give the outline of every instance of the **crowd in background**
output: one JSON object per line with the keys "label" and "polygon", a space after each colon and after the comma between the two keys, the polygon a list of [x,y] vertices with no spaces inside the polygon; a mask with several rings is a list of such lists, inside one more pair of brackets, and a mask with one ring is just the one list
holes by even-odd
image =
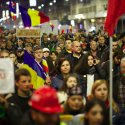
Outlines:
{"label": "crowd in background", "polygon": [[[0,58],[9,58],[13,61],[14,65],[15,79],[15,93],[9,93],[6,95],[0,95],[0,102],[3,107],[5,111],[4,115],[1,115],[0,122],[5,125],[16,125],[20,123],[22,125],[57,125],[61,124],[58,117],[55,121],[53,114],[58,112],[55,108],[61,106],[63,110],[60,114],[63,115],[69,114],[75,116],[80,114],[83,115],[84,113],[84,125],[109,125],[110,121],[109,116],[110,103],[109,96],[109,85],[110,87],[109,72],[110,68],[109,66],[110,62],[109,53],[110,46],[109,45],[109,37],[107,33],[99,31],[86,33],[83,29],[75,33],[72,32],[55,35],[53,33],[49,34],[43,33],[42,37],[40,38],[31,37],[19,38],[16,37],[16,30],[14,29],[12,30],[4,30],[0,35]],[[113,125],[124,125],[125,123],[125,69],[125,33],[120,34],[115,34],[113,37],[113,44],[112,42],[113,50],[113,101],[112,105],[113,111]],[[42,103],[42,98],[40,103],[34,101],[38,101],[32,97],[38,97],[32,95],[39,94],[39,90],[34,94],[34,88],[31,84],[31,74],[27,69],[21,68],[24,62],[24,56],[25,50],[40,64],[41,60],[45,59],[47,62],[49,70],[44,86],[40,86],[43,88],[40,92],[42,91],[41,96],[45,98],[45,104]],[[89,82],[93,82],[91,93],[88,96],[87,89]],[[48,98],[47,93],[52,92],[52,93],[57,94],[58,98],[59,104],[57,105],[56,99],[50,94]],[[48,115],[49,109],[45,111],[46,105],[53,108],[53,111]],[[32,105],[28,104],[29,99],[33,104]],[[55,103],[53,103],[52,99],[55,99]],[[39,112],[43,113],[40,116]],[[46,87],[50,87],[47,90]]]}

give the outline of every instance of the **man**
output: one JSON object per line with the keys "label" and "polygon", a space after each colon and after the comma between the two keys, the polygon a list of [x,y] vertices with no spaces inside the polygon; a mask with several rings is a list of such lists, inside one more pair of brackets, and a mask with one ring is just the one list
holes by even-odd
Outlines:
{"label": "man", "polygon": [[81,59],[82,55],[82,51],[81,47],[80,42],[76,41],[73,41],[72,46],[72,53],[66,56],[66,58],[70,60],[73,67],[75,67],[80,59]]}
{"label": "man", "polygon": [[0,53],[0,58],[9,58],[9,51],[7,50],[2,50]]}
{"label": "man", "polygon": [[47,48],[51,49],[50,46],[50,42],[48,40],[48,35],[47,34],[43,34],[42,38],[41,47],[43,48]]}
{"label": "man", "polygon": [[50,41],[50,48],[51,50],[49,51],[54,51],[57,43],[58,42],[56,38],[57,37],[53,35],[55,34],[50,33],[49,35]]}
{"label": "man", "polygon": [[29,54],[32,54],[32,43],[25,43],[25,48]]}
{"label": "man", "polygon": [[113,84],[114,82],[113,87],[113,95],[114,99],[119,106],[121,110],[125,109],[125,57],[121,59],[120,67],[120,71],[119,76],[118,74],[115,78],[114,76],[113,82],[114,80]]}
{"label": "man", "polygon": [[16,52],[18,62],[22,64],[23,63],[24,53],[24,49],[20,47],[19,47]]}
{"label": "man", "polygon": [[3,40],[1,41],[0,42],[0,49],[2,50],[6,49],[6,42],[7,41]]}
{"label": "man", "polygon": [[62,51],[59,56],[59,58],[62,57],[67,56],[67,55],[72,53],[72,41],[69,39],[65,41],[65,47]]}
{"label": "man", "polygon": [[16,71],[19,67],[18,68],[19,65],[17,61],[17,57],[15,53],[16,52],[10,52],[9,55],[9,57],[12,61],[14,65],[14,71]]}
{"label": "man", "polygon": [[90,42],[90,50],[89,54],[90,54],[96,59],[100,59],[101,58],[101,54],[99,53],[97,48],[98,46],[97,47],[97,42],[93,40]]}
{"label": "man", "polygon": [[98,47],[98,51],[100,52],[101,56],[102,54],[107,47],[105,37],[103,36],[99,36],[98,43],[99,43]]}
{"label": "man", "polygon": [[28,101],[30,98],[32,94],[31,87],[32,87],[31,84],[31,76],[28,70],[24,69],[19,69],[15,74],[15,81],[17,89],[16,93],[14,93],[9,99],[8,97],[8,102],[11,103],[15,104],[16,105],[20,108],[22,113],[26,113],[24,112],[28,111],[29,107],[28,105]]}
{"label": "man", "polygon": [[52,89],[54,88],[46,87],[42,87],[44,88],[41,88],[35,91],[32,96],[29,102],[30,107],[31,107],[29,112],[26,115],[25,114],[23,119],[21,125],[62,125],[62,123],[60,123],[59,114],[61,111],[61,107],[59,103],[56,90]]}

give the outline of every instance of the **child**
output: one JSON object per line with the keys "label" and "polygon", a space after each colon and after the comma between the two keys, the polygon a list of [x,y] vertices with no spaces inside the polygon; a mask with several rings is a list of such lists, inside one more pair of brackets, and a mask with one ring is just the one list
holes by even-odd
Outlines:
{"label": "child", "polygon": [[62,87],[58,92],[58,96],[60,104],[64,104],[67,99],[67,89],[74,87],[80,84],[79,83],[79,82],[77,74],[71,74],[69,75],[64,79],[64,83]]}

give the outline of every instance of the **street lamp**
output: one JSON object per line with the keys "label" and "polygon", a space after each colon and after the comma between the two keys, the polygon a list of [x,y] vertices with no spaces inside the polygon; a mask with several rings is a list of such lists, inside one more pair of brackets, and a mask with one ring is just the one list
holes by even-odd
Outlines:
{"label": "street lamp", "polygon": [[56,3],[56,0],[53,0],[53,3]]}
{"label": "street lamp", "polygon": [[52,2],[48,4],[51,6],[54,4]]}
{"label": "street lamp", "polygon": [[44,7],[44,4],[40,5],[43,7]]}

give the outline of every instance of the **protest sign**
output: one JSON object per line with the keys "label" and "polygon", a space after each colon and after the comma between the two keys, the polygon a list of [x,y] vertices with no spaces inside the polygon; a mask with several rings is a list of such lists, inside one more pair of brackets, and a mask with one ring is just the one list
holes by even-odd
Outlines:
{"label": "protest sign", "polygon": [[0,94],[3,94],[14,93],[15,88],[14,90],[15,83],[14,85],[14,69],[13,62],[9,59],[5,59],[1,58],[0,61]]}
{"label": "protest sign", "polygon": [[41,37],[41,32],[40,28],[38,28],[34,29],[36,28],[31,29],[33,28],[28,29],[24,28],[22,29],[16,29],[16,36],[19,37]]}

